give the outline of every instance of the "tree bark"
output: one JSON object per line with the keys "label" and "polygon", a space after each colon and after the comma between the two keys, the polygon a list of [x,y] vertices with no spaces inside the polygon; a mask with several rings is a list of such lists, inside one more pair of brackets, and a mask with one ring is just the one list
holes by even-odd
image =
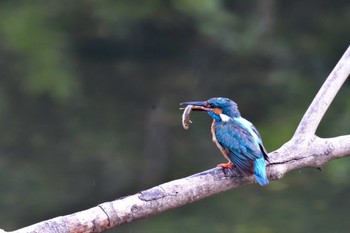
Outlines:
{"label": "tree bark", "polygon": [[[139,193],[101,204],[93,208],[72,214],[58,217],[35,224],[12,232],[16,233],[33,232],[70,232],[75,233],[100,232],[114,227],[158,214],[170,209],[176,208],[202,199],[212,195],[245,185],[255,183],[254,177],[243,176],[229,169],[215,168],[184,178],[168,182],[140,192]],[[309,107],[296,130],[294,136],[280,148],[268,154],[271,160],[267,167],[267,173],[270,180],[281,179],[287,172],[304,167],[320,167],[331,160],[350,155],[350,135],[341,136],[332,138],[320,138],[315,135],[316,129],[335,96],[350,73],[350,46],[344,54],[321,88]]]}

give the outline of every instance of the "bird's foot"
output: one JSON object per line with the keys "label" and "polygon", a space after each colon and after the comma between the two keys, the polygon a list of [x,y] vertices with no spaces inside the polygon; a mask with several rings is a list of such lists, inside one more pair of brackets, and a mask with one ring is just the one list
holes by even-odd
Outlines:
{"label": "bird's foot", "polygon": [[226,163],[218,164],[217,167],[227,168],[228,169],[232,169],[232,167],[233,163],[229,162],[230,163]]}
{"label": "bird's foot", "polygon": [[223,173],[224,173],[226,177],[231,177],[235,175],[236,173],[234,168],[233,170],[233,163],[229,162],[230,163],[226,163],[218,164],[217,167],[221,167],[223,169]]}

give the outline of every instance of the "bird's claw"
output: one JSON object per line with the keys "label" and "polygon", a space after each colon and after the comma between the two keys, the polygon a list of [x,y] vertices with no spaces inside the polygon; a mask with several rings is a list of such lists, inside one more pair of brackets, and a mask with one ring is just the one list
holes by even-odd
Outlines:
{"label": "bird's claw", "polygon": [[232,169],[232,167],[233,163],[229,162],[230,163],[226,163],[218,164],[217,167],[227,168],[228,169]]}

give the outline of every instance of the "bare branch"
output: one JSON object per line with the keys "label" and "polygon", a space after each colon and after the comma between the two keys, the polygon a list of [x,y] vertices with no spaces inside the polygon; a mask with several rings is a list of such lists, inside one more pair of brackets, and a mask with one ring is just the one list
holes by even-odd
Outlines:
{"label": "bare branch", "polygon": [[268,167],[270,176],[274,180],[282,178],[284,174],[290,171],[305,167],[314,167],[319,168],[331,160],[343,157],[350,156],[350,135],[349,135],[332,138],[320,138],[316,136],[306,138],[306,140],[292,140],[285,144],[277,150],[268,154],[271,158],[271,162]]}
{"label": "bare branch", "polygon": [[340,158],[344,156],[350,155],[350,135],[344,135],[346,136],[342,136],[331,138],[327,138],[325,139],[319,138],[319,141],[324,144],[328,145],[332,145],[328,151],[330,156],[333,158],[331,159]]}
{"label": "bare branch", "polygon": [[303,117],[296,131],[294,136],[300,137],[302,135],[307,135],[305,134],[314,135],[320,122],[331,103],[341,87],[350,74],[350,47],[348,47],[344,54],[326,80],[309,107]]}
{"label": "bare branch", "polygon": [[[184,178],[165,183],[133,195],[118,199],[114,201],[104,203],[90,209],[69,215],[58,217],[45,221],[14,231],[14,233],[35,232],[72,232],[76,233],[81,232],[101,232],[105,230],[143,218],[149,217],[161,213],[170,209],[176,208],[224,191],[239,187],[243,185],[255,183],[255,179],[252,177],[242,176],[234,171],[220,168],[214,168],[209,170]],[[292,139],[286,143],[276,151],[269,153],[270,163],[267,167],[267,173],[270,180],[274,180],[281,179],[287,172],[304,167],[319,167],[331,160],[350,155],[350,135],[341,136],[333,138],[320,138],[315,135],[316,130],[322,118],[336,94],[350,73],[350,46],[327,79],[308,109],[301,121]]]}

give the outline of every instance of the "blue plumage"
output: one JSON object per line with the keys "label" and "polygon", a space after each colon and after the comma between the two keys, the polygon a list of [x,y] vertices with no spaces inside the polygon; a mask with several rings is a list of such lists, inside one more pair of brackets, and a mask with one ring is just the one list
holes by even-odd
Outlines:
{"label": "blue plumage", "polygon": [[255,160],[254,165],[254,174],[257,181],[260,185],[264,186],[269,184],[269,180],[267,179],[265,163],[265,158],[259,158]]}
{"label": "blue plumage", "polygon": [[229,163],[218,165],[226,168],[234,166],[242,173],[246,175],[250,175],[254,174],[258,183],[263,186],[269,183],[266,173],[266,161],[268,158],[266,151],[262,143],[262,140],[258,132],[252,123],[241,117],[241,116],[236,103],[229,99],[220,97],[218,98],[212,98],[207,101],[201,102],[186,102],[182,104],[194,105],[193,109],[196,110],[196,106],[201,106],[198,110],[207,112],[213,119],[212,128],[213,140],[221,151],[224,156],[228,159]]}

